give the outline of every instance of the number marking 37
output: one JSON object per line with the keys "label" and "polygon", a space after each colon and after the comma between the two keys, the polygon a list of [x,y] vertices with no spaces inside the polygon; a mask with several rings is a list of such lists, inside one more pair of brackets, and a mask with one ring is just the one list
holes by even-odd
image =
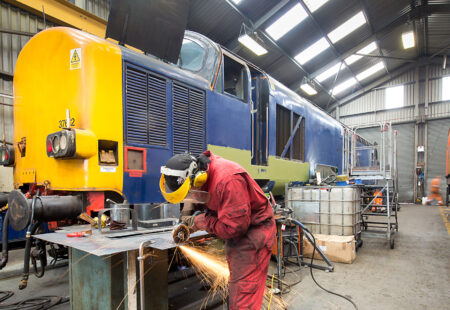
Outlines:
{"label": "number marking 37", "polygon": [[[64,120],[59,120],[59,128],[65,128],[69,127],[67,126],[67,122],[64,118]],[[70,121],[70,126],[75,126],[75,118],[71,118]]]}

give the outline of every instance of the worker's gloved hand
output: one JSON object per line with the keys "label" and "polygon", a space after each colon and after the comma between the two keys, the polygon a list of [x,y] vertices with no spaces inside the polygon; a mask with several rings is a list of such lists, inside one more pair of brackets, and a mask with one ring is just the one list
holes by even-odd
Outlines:
{"label": "worker's gloved hand", "polygon": [[180,220],[186,224],[190,229],[194,231],[201,230],[205,230],[206,226],[205,213],[199,213],[201,214],[197,214],[190,216],[181,216]]}
{"label": "worker's gloved hand", "polygon": [[194,217],[196,216],[190,215],[183,215],[180,217],[180,221],[185,223],[189,228],[193,229],[194,227]]}
{"label": "worker's gloved hand", "polygon": [[206,230],[206,222],[205,213],[202,213],[194,217],[194,229],[197,230]]}

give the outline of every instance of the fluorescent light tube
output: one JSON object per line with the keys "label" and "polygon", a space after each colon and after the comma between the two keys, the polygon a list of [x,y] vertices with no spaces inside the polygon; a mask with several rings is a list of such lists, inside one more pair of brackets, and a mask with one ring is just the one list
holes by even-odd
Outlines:
{"label": "fluorescent light tube", "polygon": [[414,33],[413,31],[409,31],[402,34],[402,40],[404,49],[408,49],[414,47],[415,45],[415,40]]}
{"label": "fluorescent light tube", "polygon": [[258,56],[259,56],[263,55],[267,53],[267,50],[258,43],[252,38],[248,35],[246,34],[244,35],[239,37],[238,40],[238,41],[254,53]]}

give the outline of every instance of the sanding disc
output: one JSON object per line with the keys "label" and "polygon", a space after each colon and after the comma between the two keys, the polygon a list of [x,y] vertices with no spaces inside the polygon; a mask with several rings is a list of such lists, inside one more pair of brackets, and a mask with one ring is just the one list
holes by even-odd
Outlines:
{"label": "sanding disc", "polygon": [[175,243],[182,243],[188,240],[190,236],[190,234],[188,226],[183,224],[180,224],[176,226],[172,232],[172,236]]}

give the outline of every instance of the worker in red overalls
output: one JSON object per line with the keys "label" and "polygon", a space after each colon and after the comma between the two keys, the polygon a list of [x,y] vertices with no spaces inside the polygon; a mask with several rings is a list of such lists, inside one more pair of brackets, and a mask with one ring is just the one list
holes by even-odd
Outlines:
{"label": "worker in red overalls", "polygon": [[204,230],[226,240],[226,254],[230,272],[228,309],[261,309],[271,252],[275,240],[276,228],[272,209],[266,196],[252,177],[238,164],[215,155],[208,150],[196,158],[189,154],[178,154],[169,159],[161,171],[160,189],[166,200],[172,203],[186,202],[203,203],[206,207],[206,212],[195,216],[191,215],[183,208],[181,220],[188,224],[194,230]]}

